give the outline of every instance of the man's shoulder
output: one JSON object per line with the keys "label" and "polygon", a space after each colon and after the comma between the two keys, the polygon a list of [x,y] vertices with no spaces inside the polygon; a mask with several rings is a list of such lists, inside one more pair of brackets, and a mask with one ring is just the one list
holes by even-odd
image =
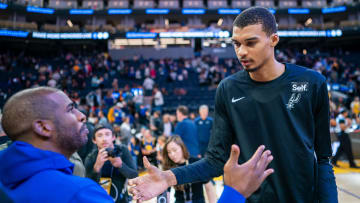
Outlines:
{"label": "man's shoulder", "polygon": [[312,69],[302,66],[294,64],[286,64],[286,67],[289,68],[290,75],[295,75],[299,77],[304,77],[309,80],[311,80],[317,82],[323,82],[326,80],[325,76],[324,76],[318,72]]}
{"label": "man's shoulder", "polygon": [[243,82],[248,81],[244,79],[246,79],[246,73],[247,75],[246,71],[242,70],[241,70],[237,72],[228,76],[221,80],[221,83],[220,81],[219,86],[225,86],[233,84],[235,82],[239,81]]}
{"label": "man's shoulder", "polygon": [[20,197],[20,199],[26,196],[31,201],[35,199],[39,200],[61,202],[68,202],[81,193],[88,193],[88,195],[92,195],[91,194],[88,189],[92,189],[93,192],[96,191],[103,193],[103,189],[99,185],[93,181],[87,178],[78,177],[71,174],[67,174],[57,170],[45,170],[40,172],[33,176],[16,189],[13,193],[19,193]]}

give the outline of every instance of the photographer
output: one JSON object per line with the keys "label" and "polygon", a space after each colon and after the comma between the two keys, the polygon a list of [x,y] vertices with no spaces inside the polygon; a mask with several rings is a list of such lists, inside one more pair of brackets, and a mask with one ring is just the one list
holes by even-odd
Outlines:
{"label": "photographer", "polygon": [[97,145],[97,149],[95,150],[87,156],[85,162],[86,172],[86,176],[94,180],[100,184],[113,198],[115,202],[120,203],[129,202],[129,197],[126,188],[126,180],[132,178],[137,177],[138,174],[136,170],[135,164],[132,159],[131,155],[126,146],[122,145],[114,145],[115,137],[111,128],[104,126],[100,125],[95,128],[95,134],[93,138],[93,142]]}

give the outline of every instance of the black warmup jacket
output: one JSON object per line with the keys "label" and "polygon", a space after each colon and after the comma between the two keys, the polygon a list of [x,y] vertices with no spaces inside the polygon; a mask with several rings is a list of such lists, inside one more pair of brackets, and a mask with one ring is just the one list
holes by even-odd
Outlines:
{"label": "black warmup jacket", "polygon": [[247,202],[256,203],[290,203],[337,202],[337,191],[332,166],[328,163],[331,155],[331,145],[329,127],[329,101],[326,81],[324,77],[315,71],[291,64],[285,64],[286,68],[284,73],[273,81],[267,82],[257,82],[252,80],[246,71],[240,71],[224,79],[217,88],[215,103],[214,125],[207,153],[205,158],[188,166],[172,169],[177,179],[178,185],[190,182],[203,181],[223,174],[223,166],[229,157],[232,144],[237,144],[240,148],[239,164],[243,163],[250,159],[260,145],[265,145],[267,149],[271,150],[274,159],[269,166],[274,169],[275,173],[269,176],[255,193],[247,199]]}

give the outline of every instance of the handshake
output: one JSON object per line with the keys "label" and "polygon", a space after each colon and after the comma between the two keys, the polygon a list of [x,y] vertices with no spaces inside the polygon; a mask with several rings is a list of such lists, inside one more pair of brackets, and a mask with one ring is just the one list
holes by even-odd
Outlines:
{"label": "handshake", "polygon": [[[238,145],[232,145],[230,157],[224,167],[224,184],[234,189],[245,198],[248,198],[251,194],[257,190],[265,179],[275,171],[272,169],[267,169],[267,165],[274,159],[269,150],[264,151],[266,146],[260,146],[250,160],[240,165],[238,163],[240,152]],[[144,156],[144,166],[146,167],[148,174],[144,176],[129,180],[129,185],[131,186],[130,191],[134,198],[141,201],[148,200],[159,195],[169,187],[176,185],[177,183],[176,177],[172,171],[162,171],[151,165]],[[222,196],[220,200],[224,197]]]}

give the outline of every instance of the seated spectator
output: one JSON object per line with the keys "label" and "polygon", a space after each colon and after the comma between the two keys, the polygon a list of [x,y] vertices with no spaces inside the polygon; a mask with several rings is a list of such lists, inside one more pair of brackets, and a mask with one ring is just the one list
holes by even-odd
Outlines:
{"label": "seated spectator", "polygon": [[[138,176],[135,165],[133,161],[130,153],[125,145],[114,145],[115,137],[112,131],[109,127],[103,126],[97,126],[95,130],[95,136],[93,137],[93,141],[98,148],[88,155],[85,160],[86,176],[92,179],[102,185],[113,198],[115,202],[120,203],[126,203],[130,200],[127,192],[126,181],[129,178],[133,178]],[[104,184],[107,182],[109,184]]]}

